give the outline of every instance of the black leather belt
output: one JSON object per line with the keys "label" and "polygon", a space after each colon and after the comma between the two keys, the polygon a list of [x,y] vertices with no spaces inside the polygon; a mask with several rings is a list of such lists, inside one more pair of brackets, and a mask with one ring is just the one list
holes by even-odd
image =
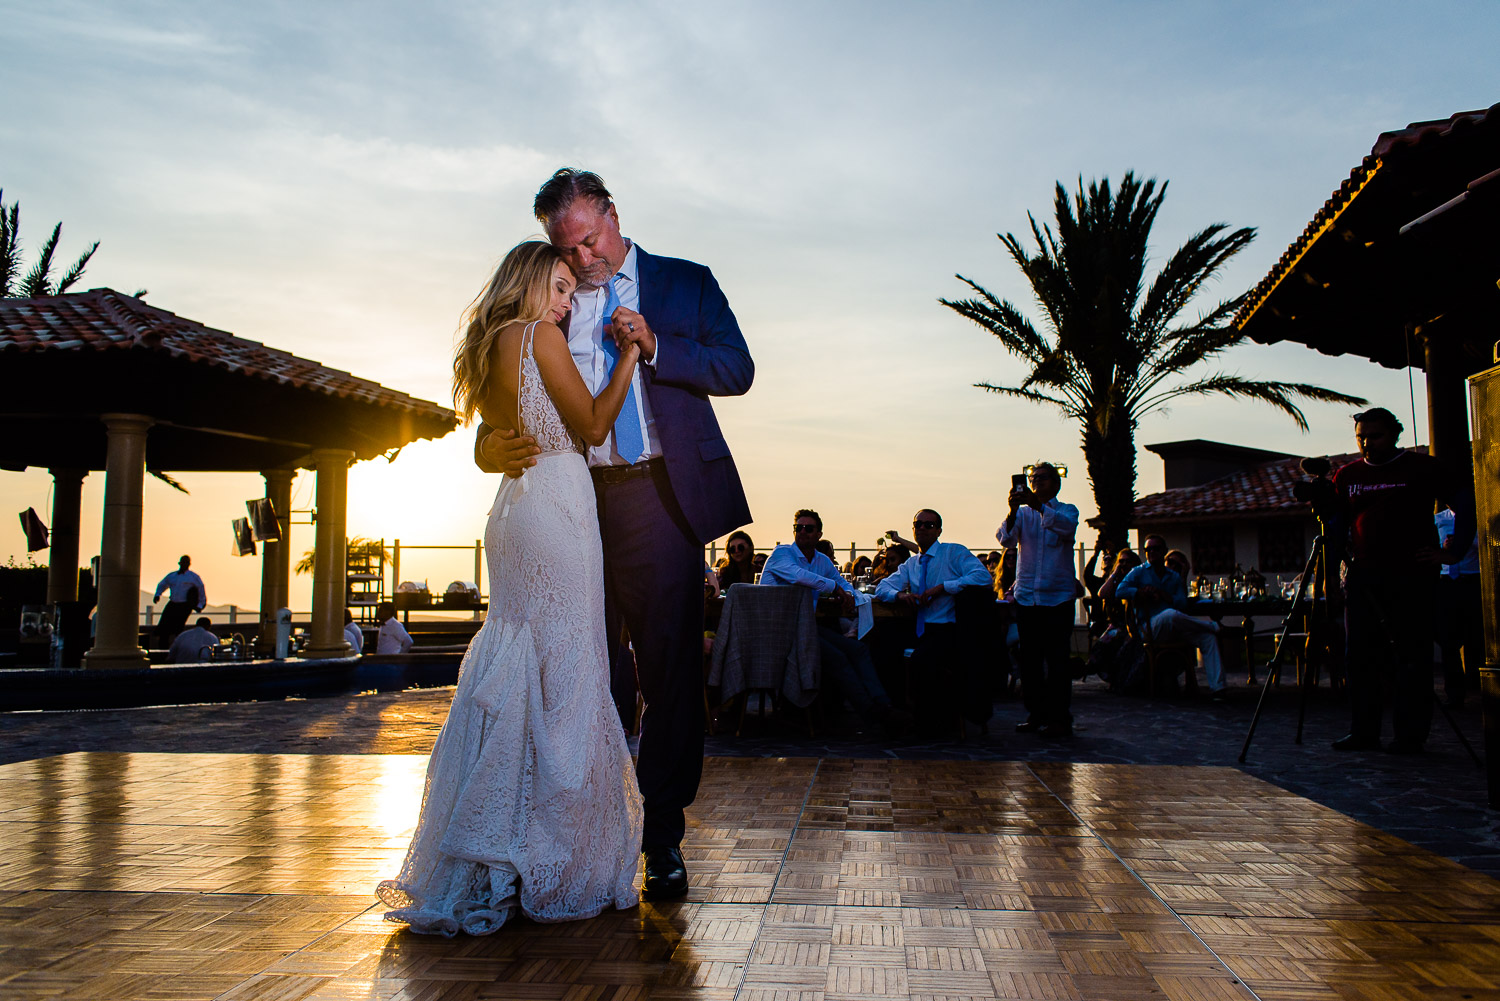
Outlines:
{"label": "black leather belt", "polygon": [[660,458],[655,458],[629,465],[615,465],[591,467],[591,473],[597,481],[607,484],[615,484],[642,477],[651,477],[664,461]]}

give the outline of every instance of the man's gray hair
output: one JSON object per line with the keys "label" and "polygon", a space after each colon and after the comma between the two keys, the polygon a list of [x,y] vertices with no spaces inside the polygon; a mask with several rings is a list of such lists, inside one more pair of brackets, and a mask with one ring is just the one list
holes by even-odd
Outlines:
{"label": "man's gray hair", "polygon": [[537,219],[545,226],[552,220],[566,212],[580,196],[593,199],[601,212],[607,208],[613,198],[597,174],[565,166],[556,171],[539,189],[534,200],[534,212]]}

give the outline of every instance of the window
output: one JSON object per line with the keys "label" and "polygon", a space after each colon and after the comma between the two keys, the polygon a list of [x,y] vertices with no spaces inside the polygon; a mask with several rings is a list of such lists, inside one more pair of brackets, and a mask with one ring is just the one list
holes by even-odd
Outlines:
{"label": "window", "polygon": [[1259,529],[1259,569],[1264,573],[1295,573],[1304,569],[1308,552],[1306,546],[1303,524],[1299,521],[1265,523]]}
{"label": "window", "polygon": [[1235,565],[1235,554],[1233,528],[1227,525],[1201,525],[1193,528],[1191,534],[1191,559],[1194,574],[1206,575],[1231,573]]}

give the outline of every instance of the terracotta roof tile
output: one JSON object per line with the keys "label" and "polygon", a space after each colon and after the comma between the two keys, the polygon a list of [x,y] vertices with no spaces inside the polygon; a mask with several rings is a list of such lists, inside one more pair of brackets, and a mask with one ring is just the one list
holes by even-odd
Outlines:
{"label": "terracotta roof tile", "polygon": [[0,353],[10,352],[147,350],[160,352],[189,361],[332,396],[407,411],[424,418],[457,424],[455,413],[445,407],[384,387],[380,384],[205,325],[148,304],[139,299],[105,288],[82,293],[31,299],[0,299]]}
{"label": "terracotta roof tile", "polygon": [[1456,114],[1447,119],[1414,123],[1403,129],[1381,134],[1370,152],[1315,214],[1302,233],[1281,256],[1277,263],[1246,296],[1245,300],[1231,322],[1237,328],[1244,329],[1249,320],[1323,232],[1328,229],[1384,164],[1398,162],[1420,146],[1424,148],[1451,135],[1463,136],[1479,128],[1500,129],[1500,103],[1487,109]]}
{"label": "terracotta roof tile", "polygon": [[[1300,457],[1272,461],[1192,487],[1180,487],[1144,496],[1135,501],[1134,524],[1174,521],[1211,520],[1230,518],[1261,518],[1281,515],[1295,516],[1307,513],[1308,506],[1292,497],[1292,485],[1305,477],[1300,470]],[[1359,457],[1356,452],[1328,457],[1335,469]]]}

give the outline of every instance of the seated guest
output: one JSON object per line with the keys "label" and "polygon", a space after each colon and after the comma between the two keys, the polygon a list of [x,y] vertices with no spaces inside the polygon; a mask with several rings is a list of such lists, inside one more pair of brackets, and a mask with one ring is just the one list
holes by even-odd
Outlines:
{"label": "seated guest", "polygon": [[938,542],[942,529],[941,516],[932,509],[923,509],[914,516],[913,527],[920,553],[905,560],[897,572],[881,580],[876,589],[877,601],[906,603],[916,611],[916,641],[911,657],[911,676],[924,681],[915,685],[912,694],[920,708],[923,727],[934,730],[940,728],[953,697],[953,685],[933,684],[932,680],[951,673],[961,658],[957,643],[954,595],[967,586],[988,587],[993,579],[982,563],[964,546]]}
{"label": "seated guest", "polygon": [[1190,562],[1185,553],[1177,549],[1171,549],[1166,553],[1165,564],[1181,576],[1185,584],[1192,579]]}
{"label": "seated guest", "polygon": [[817,551],[828,557],[830,562],[837,568],[838,564],[837,554],[832,545],[827,539],[819,540],[815,547]]}
{"label": "seated guest", "polygon": [[856,578],[867,575],[872,571],[873,564],[870,558],[866,556],[860,555],[846,565],[845,570],[850,576]]}
{"label": "seated guest", "polygon": [[1147,563],[1132,569],[1114,589],[1114,596],[1135,605],[1146,628],[1154,639],[1168,641],[1178,640],[1194,644],[1198,648],[1211,694],[1218,695],[1226,690],[1217,639],[1218,625],[1211,621],[1194,618],[1183,612],[1187,602],[1186,586],[1182,576],[1166,565],[1167,543],[1160,535],[1149,535],[1146,540]]}
{"label": "seated guest", "polygon": [[1116,553],[1120,547],[1107,542],[1101,541],[1094,553],[1083,569],[1082,580],[1090,597],[1085,600],[1091,635],[1098,636],[1103,632],[1107,624],[1104,603],[1100,597],[1099,592],[1108,574]]}
{"label": "seated guest", "polygon": [[377,607],[376,619],[379,626],[377,638],[376,654],[405,654],[413,648],[414,641],[397,617],[394,603],[387,601],[380,603]]}
{"label": "seated guest", "polygon": [[1016,578],[1018,553],[1016,547],[1008,547],[1003,550],[994,573],[994,586],[998,599],[1005,601],[1011,600]]}
{"label": "seated guest", "polygon": [[206,615],[197,619],[194,628],[186,630],[175,637],[168,651],[168,663],[196,663],[210,661],[212,654],[220,645],[219,638],[210,629],[211,621]]}
{"label": "seated guest", "polygon": [[900,536],[896,530],[888,530],[885,534],[891,543],[906,550],[906,555],[916,555],[920,553],[920,545],[915,541],[906,539]]}
{"label": "seated guest", "polygon": [[363,652],[364,636],[362,628],[354,622],[351,612],[347,607],[344,612],[344,635],[351,648],[353,654],[357,656]]}
{"label": "seated guest", "polygon": [[[859,714],[881,725],[891,735],[903,728],[903,714],[893,711],[890,699],[880,681],[869,653],[863,642],[845,635],[838,629],[820,622],[818,626],[822,674]],[[822,536],[822,520],[815,510],[803,509],[796,512],[793,528],[795,543],[777,546],[766,560],[760,581],[761,585],[790,585],[808,587],[821,596],[834,596],[842,599],[844,617],[854,617],[857,599],[868,601],[868,596],[858,596],[840,574],[834,563],[816,547]]]}
{"label": "seated guest", "polygon": [[754,582],[754,574],[758,572],[753,562],[755,554],[753,542],[746,532],[736,530],[728,538],[726,544],[726,556],[719,561],[716,571],[720,587],[727,590],[730,586],[737,583],[750,584]]}
{"label": "seated guest", "polygon": [[896,572],[910,555],[905,548],[892,542],[878,552],[871,570],[872,581],[878,582]]}
{"label": "seated guest", "polygon": [[1104,628],[1091,647],[1088,662],[1090,671],[1117,688],[1124,681],[1117,670],[1121,663],[1121,655],[1129,639],[1127,627],[1127,608],[1124,602],[1116,597],[1116,589],[1130,571],[1141,564],[1141,559],[1133,549],[1127,547],[1119,550],[1106,570],[1096,591],[1104,619]]}
{"label": "seated guest", "polygon": [[753,570],[755,574],[761,573],[769,554],[762,552],[756,552],[752,558]]}

